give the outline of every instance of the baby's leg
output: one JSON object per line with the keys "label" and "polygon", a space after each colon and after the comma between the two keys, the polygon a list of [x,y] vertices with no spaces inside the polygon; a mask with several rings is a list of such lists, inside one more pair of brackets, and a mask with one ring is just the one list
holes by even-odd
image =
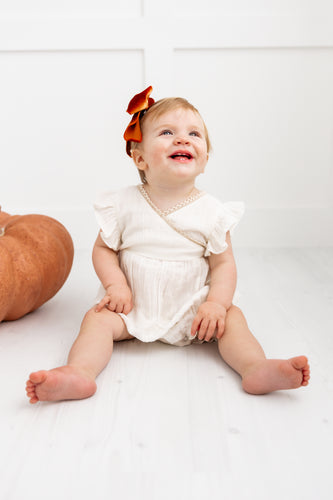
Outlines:
{"label": "baby's leg", "polygon": [[96,391],[95,379],[108,363],[113,352],[113,341],[134,338],[128,334],[125,324],[119,315],[108,310],[106,308],[97,313],[93,307],[85,316],[78,336],[72,347],[68,357],[67,365],[47,371],[43,370],[31,374],[26,386],[27,395],[31,403],[39,401],[52,401],[70,399],[82,399],[92,396]]}
{"label": "baby's leg", "polygon": [[267,359],[262,348],[250,331],[244,316],[238,307],[232,306],[227,313],[225,329],[223,336],[218,342],[219,351],[224,360],[236,371],[242,376],[242,384],[245,391],[254,394],[265,394],[276,390],[296,388],[307,385],[310,377],[310,370],[306,356],[300,356],[289,359],[290,360]]}

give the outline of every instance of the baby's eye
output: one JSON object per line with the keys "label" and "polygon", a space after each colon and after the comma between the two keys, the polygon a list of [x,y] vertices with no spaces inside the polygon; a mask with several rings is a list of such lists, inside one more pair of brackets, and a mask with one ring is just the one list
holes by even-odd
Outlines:
{"label": "baby's eye", "polygon": [[161,134],[162,135],[172,135],[172,131],[168,129],[166,129],[162,131]]}
{"label": "baby's eye", "polygon": [[193,130],[195,131],[191,131],[189,135],[197,137],[201,137],[201,136],[200,132]]}

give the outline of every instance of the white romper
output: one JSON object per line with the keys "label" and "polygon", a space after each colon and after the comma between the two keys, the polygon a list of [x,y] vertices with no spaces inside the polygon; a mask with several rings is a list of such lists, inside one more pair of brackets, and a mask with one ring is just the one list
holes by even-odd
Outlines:
{"label": "white romper", "polygon": [[[190,332],[193,320],[201,303],[205,301],[209,288],[209,269],[207,257],[212,253],[219,254],[227,250],[226,233],[234,228],[244,213],[244,205],[240,202],[223,203],[205,192],[201,192],[200,196],[190,198],[162,215],[146,196],[142,186],[130,186],[119,191],[103,193],[97,200],[94,206],[97,220],[103,241],[112,249],[119,252],[120,265],[125,274],[133,295],[133,308],[128,315],[120,314],[130,334],[144,342],[160,341],[181,346],[187,345],[193,342]],[[98,303],[104,297],[105,289],[101,286],[97,299]]]}

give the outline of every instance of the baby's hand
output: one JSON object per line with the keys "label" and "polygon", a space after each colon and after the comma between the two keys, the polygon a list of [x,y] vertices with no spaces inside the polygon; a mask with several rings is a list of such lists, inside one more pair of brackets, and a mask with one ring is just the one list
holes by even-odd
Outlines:
{"label": "baby's hand", "polygon": [[95,311],[99,312],[105,307],[111,311],[118,313],[128,314],[132,309],[133,305],[132,300],[132,294],[130,288],[126,285],[111,285],[107,287],[105,296],[99,303],[96,307]]}
{"label": "baby's hand", "polygon": [[218,303],[207,301],[200,306],[192,324],[191,333],[192,336],[195,336],[196,332],[198,332],[198,339],[201,340],[210,341],[214,335],[215,330],[216,332],[216,338],[219,339],[222,337],[224,330],[227,311],[225,307]]}

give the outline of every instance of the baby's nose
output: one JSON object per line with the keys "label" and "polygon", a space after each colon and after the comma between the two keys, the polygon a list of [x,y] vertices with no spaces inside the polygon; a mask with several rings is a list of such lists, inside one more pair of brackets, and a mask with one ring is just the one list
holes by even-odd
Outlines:
{"label": "baby's nose", "polygon": [[177,135],[179,136],[175,137],[175,142],[178,144],[184,144],[189,142],[189,141],[188,137],[181,135]]}

